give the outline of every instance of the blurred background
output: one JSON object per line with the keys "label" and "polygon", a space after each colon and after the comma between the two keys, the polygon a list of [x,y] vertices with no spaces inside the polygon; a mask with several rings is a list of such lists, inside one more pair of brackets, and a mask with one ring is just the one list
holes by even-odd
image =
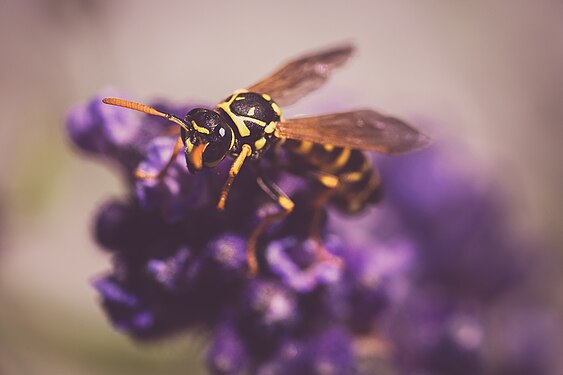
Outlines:
{"label": "blurred background", "polygon": [[91,225],[98,205],[123,191],[119,180],[109,169],[74,152],[63,129],[67,109],[112,86],[129,92],[131,100],[146,101],[161,97],[177,102],[215,103],[235,89],[249,85],[265,75],[287,59],[313,49],[343,41],[353,41],[360,49],[355,59],[322,89],[286,111],[286,115],[318,112],[330,107],[333,111],[369,106],[397,115],[431,132],[436,139],[449,138],[474,160],[474,167],[494,176],[514,200],[518,230],[539,231],[552,245],[543,279],[536,282],[541,295],[562,307],[560,279],[563,206],[563,151],[560,144],[563,137],[563,2],[558,0],[416,1],[412,0],[335,2],[316,1],[186,1],[4,0],[0,2],[0,126],[0,374],[121,374],[186,373],[205,373],[200,358],[205,346],[205,334],[181,337],[156,345],[138,345],[113,330],[100,308],[89,280],[109,269],[108,258],[91,240]]}

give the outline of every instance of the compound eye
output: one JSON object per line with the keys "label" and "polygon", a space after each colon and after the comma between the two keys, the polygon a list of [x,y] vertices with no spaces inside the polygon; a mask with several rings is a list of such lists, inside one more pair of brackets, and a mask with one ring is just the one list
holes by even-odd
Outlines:
{"label": "compound eye", "polygon": [[231,129],[219,126],[212,132],[212,140],[208,144],[205,149],[203,153],[203,162],[205,166],[210,168],[215,167],[218,163],[224,159],[231,148],[233,144],[233,135]]}
{"label": "compound eye", "polygon": [[208,144],[205,149],[203,155],[203,162],[204,166],[211,168],[216,166],[219,162],[223,160],[227,154],[229,150],[228,144],[224,142],[218,141],[220,142],[213,142]]}

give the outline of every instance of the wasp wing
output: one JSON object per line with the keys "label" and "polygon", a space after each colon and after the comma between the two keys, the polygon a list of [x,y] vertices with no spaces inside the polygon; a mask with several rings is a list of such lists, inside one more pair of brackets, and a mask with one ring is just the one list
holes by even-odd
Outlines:
{"label": "wasp wing", "polygon": [[248,88],[249,91],[261,93],[270,95],[276,103],[282,106],[291,105],[304,96],[322,86],[326,81],[333,70],[343,65],[350,57],[354,51],[354,47],[350,44],[346,44],[303,56],[288,63],[283,66],[271,75]]}
{"label": "wasp wing", "polygon": [[277,123],[276,135],[282,138],[311,142],[371,151],[387,154],[397,154],[412,151],[426,146],[431,141],[428,137],[413,127],[396,118],[386,116],[372,110],[360,110],[356,111],[331,114],[319,116],[298,118]]}

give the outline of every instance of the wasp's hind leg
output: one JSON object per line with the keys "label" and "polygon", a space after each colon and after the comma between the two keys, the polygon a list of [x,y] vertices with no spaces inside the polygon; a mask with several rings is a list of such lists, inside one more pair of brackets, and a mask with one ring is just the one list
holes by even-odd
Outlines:
{"label": "wasp's hind leg", "polygon": [[163,166],[161,170],[156,173],[149,173],[141,169],[137,168],[135,171],[135,177],[139,179],[162,179],[166,174],[169,169],[184,146],[181,137],[179,137],[175,145],[171,156],[164,166]]}
{"label": "wasp's hind leg", "polygon": [[257,182],[260,187],[273,201],[277,203],[282,210],[278,212],[267,214],[253,231],[249,237],[247,244],[247,259],[249,270],[249,275],[252,277],[256,275],[259,269],[257,260],[256,251],[257,243],[260,236],[268,226],[282,219],[291,213],[294,207],[294,202],[276,185],[268,178],[262,175],[258,175]]}
{"label": "wasp's hind leg", "polygon": [[340,185],[339,179],[337,176],[318,171],[308,171],[306,175],[318,182],[319,186],[311,201],[311,207],[313,211],[309,232],[309,236],[315,243],[315,255],[319,260],[331,263],[338,267],[342,267],[342,259],[328,251],[325,246],[321,236],[321,228],[326,207],[328,202],[337,190]]}

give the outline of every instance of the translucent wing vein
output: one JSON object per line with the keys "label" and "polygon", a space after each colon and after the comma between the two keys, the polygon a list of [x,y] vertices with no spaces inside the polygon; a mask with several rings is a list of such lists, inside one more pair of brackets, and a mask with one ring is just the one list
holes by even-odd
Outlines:
{"label": "translucent wing vein", "polygon": [[340,67],[350,58],[354,51],[354,47],[350,44],[346,44],[303,56],[288,63],[283,66],[271,75],[248,88],[251,91],[270,95],[279,105],[284,106],[292,104],[307,94],[317,89],[325,83],[334,69]]}
{"label": "translucent wing vein", "polygon": [[426,146],[429,142],[429,138],[415,128],[396,118],[386,116],[372,110],[360,110],[356,111],[331,114],[319,116],[298,118],[280,122],[277,127],[277,136],[284,138],[306,141],[322,144],[330,144],[335,146],[352,148],[373,151],[388,154],[397,154],[412,151]]}

